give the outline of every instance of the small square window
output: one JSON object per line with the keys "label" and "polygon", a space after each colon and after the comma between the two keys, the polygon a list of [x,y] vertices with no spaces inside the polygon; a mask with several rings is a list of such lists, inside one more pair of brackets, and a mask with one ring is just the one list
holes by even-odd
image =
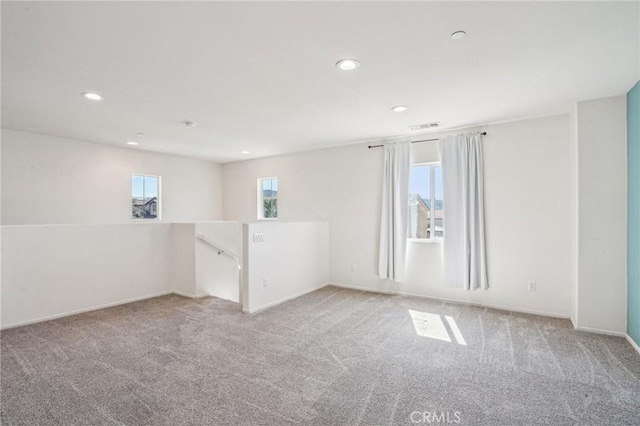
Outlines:
{"label": "small square window", "polygon": [[258,209],[257,216],[259,220],[273,220],[278,218],[278,181],[277,177],[271,177],[269,178],[264,178],[258,179]]}
{"label": "small square window", "polygon": [[137,220],[156,220],[160,219],[160,176],[138,175],[134,174],[132,177],[132,219]]}

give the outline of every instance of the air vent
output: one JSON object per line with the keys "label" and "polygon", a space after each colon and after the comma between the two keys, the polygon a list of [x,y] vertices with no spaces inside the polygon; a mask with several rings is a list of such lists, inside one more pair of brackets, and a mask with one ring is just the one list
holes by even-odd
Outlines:
{"label": "air vent", "polygon": [[433,123],[428,123],[417,125],[410,126],[411,131],[426,130],[440,128],[441,124],[438,122],[431,122]]}

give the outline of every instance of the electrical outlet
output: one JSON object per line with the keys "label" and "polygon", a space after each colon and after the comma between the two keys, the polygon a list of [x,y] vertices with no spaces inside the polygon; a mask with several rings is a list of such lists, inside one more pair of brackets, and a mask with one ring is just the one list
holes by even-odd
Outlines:
{"label": "electrical outlet", "polygon": [[528,285],[528,291],[533,292],[537,291],[536,290],[536,282],[529,282]]}
{"label": "electrical outlet", "polygon": [[263,278],[263,288],[267,288],[268,286],[268,278],[264,277],[266,278]]}
{"label": "electrical outlet", "polygon": [[265,242],[264,234],[262,233],[254,233],[253,236],[253,242]]}
{"label": "electrical outlet", "polygon": [[350,272],[355,272],[356,268],[355,269],[355,265],[351,264],[353,265],[350,265]]}

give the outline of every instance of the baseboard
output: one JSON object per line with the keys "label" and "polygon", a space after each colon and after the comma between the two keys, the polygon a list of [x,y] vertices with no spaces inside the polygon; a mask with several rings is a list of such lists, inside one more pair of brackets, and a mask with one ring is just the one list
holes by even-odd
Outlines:
{"label": "baseboard", "polygon": [[627,334],[626,333],[626,338],[635,350],[640,354],[640,346]]}
{"label": "baseboard", "polygon": [[251,309],[253,310],[248,310],[243,307],[242,312],[252,314],[272,307],[285,302],[302,296],[312,292],[316,291],[325,287],[333,284],[326,283],[315,287],[305,291],[287,297],[261,306],[257,308]]}
{"label": "baseboard", "polygon": [[209,294],[195,295],[179,291],[175,290],[171,293],[181,296],[193,299],[198,299],[209,296]]}
{"label": "baseboard", "polygon": [[624,332],[618,332],[606,330],[596,328],[577,326],[579,327],[574,327],[576,330],[581,331],[599,334],[601,334],[619,337],[626,337],[626,333]]}
{"label": "baseboard", "polygon": [[1,326],[0,330],[4,330],[13,328],[37,323],[61,318],[88,312],[107,308],[130,303],[148,299],[168,295],[174,293],[173,291],[166,291],[154,294],[124,300],[76,310],[35,319]]}
{"label": "baseboard", "polygon": [[569,319],[572,325],[576,330],[619,337],[625,337],[632,342],[637,351],[639,346],[625,333],[587,327],[582,327],[576,326],[573,319],[568,315],[553,313],[542,311],[529,310],[500,306],[464,301],[453,299],[437,297],[401,292],[377,290],[373,290],[369,288],[333,283],[328,284],[337,287],[370,292],[386,294],[411,296],[449,302],[466,305],[506,311],[543,316],[548,317],[564,319]]}
{"label": "baseboard", "polygon": [[459,304],[512,312],[543,316],[562,319],[571,319],[568,315],[564,314],[550,313],[550,312],[522,309],[472,302],[455,299],[446,298],[402,292],[391,291],[375,290],[368,288],[332,283],[328,285],[337,287],[365,291],[386,294],[407,296],[423,298]]}
{"label": "baseboard", "polygon": [[[330,286],[348,289],[364,291],[373,293],[390,294],[401,294],[399,293],[382,290],[374,290],[370,288],[350,285],[345,284],[329,283],[328,286]],[[418,296],[421,297],[425,297],[423,296]]]}
{"label": "baseboard", "polygon": [[627,337],[627,340],[631,338],[623,332],[618,332],[600,329],[596,328],[584,327],[579,326],[577,321],[570,317],[571,322],[574,329],[581,331],[599,334],[609,335],[619,337]]}

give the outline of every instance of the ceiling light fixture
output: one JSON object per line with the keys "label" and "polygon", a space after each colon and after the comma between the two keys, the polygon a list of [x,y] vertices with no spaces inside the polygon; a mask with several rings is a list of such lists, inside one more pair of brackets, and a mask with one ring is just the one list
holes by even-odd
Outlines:
{"label": "ceiling light fixture", "polygon": [[240,154],[250,154],[250,152],[246,150],[244,150],[240,152],[242,153]]}
{"label": "ceiling light fixture", "polygon": [[88,99],[96,101],[99,101],[104,100],[104,97],[96,93],[90,92],[82,92],[81,95]]}
{"label": "ceiling light fixture", "polygon": [[337,67],[342,70],[349,71],[347,70],[352,70],[357,68],[361,65],[360,64],[356,59],[342,59],[336,63],[336,67]]}
{"label": "ceiling light fixture", "polygon": [[398,105],[400,106],[395,106],[391,108],[392,111],[397,112],[404,112],[408,110],[409,109],[408,106],[404,106]]}
{"label": "ceiling light fixture", "polygon": [[129,142],[125,142],[129,145],[135,146],[139,145],[139,143],[135,141],[127,141]]}
{"label": "ceiling light fixture", "polygon": [[466,36],[466,32],[464,31],[455,31],[450,36],[452,40],[459,40],[465,37]]}

